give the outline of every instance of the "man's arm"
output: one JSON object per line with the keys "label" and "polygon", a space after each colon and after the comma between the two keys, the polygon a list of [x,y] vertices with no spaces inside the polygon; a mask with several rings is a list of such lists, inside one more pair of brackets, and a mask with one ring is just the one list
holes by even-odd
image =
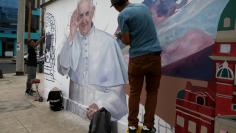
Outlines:
{"label": "man's arm", "polygon": [[37,47],[40,43],[40,42],[44,40],[45,38],[45,36],[42,36],[35,44]]}
{"label": "man's arm", "polygon": [[130,45],[130,36],[129,32],[124,32],[126,33],[120,33],[116,36],[126,45]]}
{"label": "man's arm", "polygon": [[126,23],[128,23],[128,19],[127,17],[123,15],[119,15],[118,18],[118,26],[119,24],[118,30],[119,28],[118,32],[119,31],[116,35],[116,37],[122,41],[125,45],[130,45],[131,39],[130,41],[130,36],[128,24]]}
{"label": "man's arm", "polygon": [[45,36],[43,36],[36,42],[32,40],[29,41],[31,42],[27,45],[30,45],[34,47],[38,46],[42,40],[43,41],[45,38]]}

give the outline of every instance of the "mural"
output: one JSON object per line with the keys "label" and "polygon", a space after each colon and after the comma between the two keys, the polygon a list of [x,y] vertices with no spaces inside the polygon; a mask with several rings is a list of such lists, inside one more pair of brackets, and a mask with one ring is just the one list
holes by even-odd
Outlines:
{"label": "mural", "polygon": [[45,28],[46,40],[45,45],[46,43],[45,52],[45,56],[46,54],[44,65],[44,72],[46,80],[53,82],[55,81],[55,69],[54,71],[55,63],[55,57],[56,39],[56,27],[55,20],[54,16],[50,13],[46,13],[45,16]]}
{"label": "mural", "polygon": [[212,61],[208,57],[212,50],[212,45],[213,45],[217,29],[217,24],[219,20],[220,15],[228,0],[223,1],[215,0],[201,1],[203,0],[144,0],[144,4],[148,5],[153,15],[153,19],[155,20],[159,34],[161,43],[163,50],[162,56],[163,72],[164,75],[194,79],[207,80],[211,79],[213,75],[213,71],[212,69],[213,65]]}
{"label": "mural", "polygon": [[[190,89],[192,86],[205,86],[200,88],[208,88],[208,80],[214,79],[215,69],[215,61],[209,58],[209,57],[214,51],[216,44],[215,39],[218,38],[217,27],[222,12],[229,0],[209,0],[205,1],[199,0],[130,0],[130,2],[140,3],[142,2],[149,7],[154,19],[163,50],[162,57],[163,78],[162,78],[156,114],[160,115],[155,118],[155,124],[158,132],[175,132],[175,110],[176,94],[178,90],[186,88],[186,81],[190,79],[191,83],[187,85]],[[45,63],[45,97],[47,96],[47,92],[55,86],[62,89],[65,99],[71,99],[82,100],[77,97],[79,93],[73,88],[77,87],[69,77],[60,75],[57,70],[57,58],[63,46],[65,39],[69,36],[71,23],[70,20],[73,13],[79,0],[60,0],[53,3],[46,7],[45,22],[45,29],[47,38],[45,52],[46,50],[47,55]],[[95,27],[112,35],[113,35],[117,28],[117,17],[118,13],[112,7],[111,9],[109,0],[93,0],[96,8],[95,14],[93,20]],[[84,112],[86,107],[82,104],[73,102],[68,102],[68,109],[82,116],[85,116]],[[128,63],[128,47],[124,47],[123,53]],[[144,113],[142,109],[144,107],[140,103],[140,112],[139,117],[141,121]],[[120,121],[120,123],[127,124],[127,116],[124,116]],[[199,95],[203,96],[210,97],[206,92],[199,92]],[[228,51],[228,45],[224,46],[223,51]],[[226,66],[219,62],[219,68]],[[145,92],[141,97],[143,103],[145,96]],[[125,127],[118,126],[120,131]],[[199,98],[199,102],[201,102],[202,98]],[[225,21],[229,23],[229,19]]]}
{"label": "mural", "polygon": [[[65,1],[58,1],[46,7],[45,22],[45,29],[47,38],[46,41],[46,45],[45,50],[47,53],[45,64],[45,89],[43,93],[44,97],[47,97],[48,92],[53,88],[56,87],[60,88],[62,90],[65,101],[65,108],[85,118],[86,118],[86,111],[87,105],[82,103],[87,102],[89,101],[80,96],[86,93],[91,97],[93,97],[93,93],[90,93],[90,91],[84,93],[80,90],[75,89],[78,87],[73,81],[70,76],[63,76],[58,73],[58,61],[57,59],[60,52],[64,45],[64,43],[70,32],[70,28],[75,21],[70,21],[76,8],[76,6],[79,0],[73,0],[69,1],[63,0]],[[110,8],[110,2],[106,0],[93,0],[96,7],[95,15],[94,16],[93,21],[96,28],[100,29],[109,33],[112,36],[117,28],[117,17],[118,13],[112,8]],[[167,122],[160,117],[156,116],[155,122],[156,126],[158,132],[166,131],[170,132],[174,132],[174,128],[170,126]],[[118,123],[118,132],[124,132],[127,126],[127,116],[124,116]],[[144,114],[144,107],[140,104],[140,112],[139,117],[141,121]],[[128,59],[127,48],[123,50],[126,59]],[[143,2],[139,0],[133,1],[138,3]],[[99,16],[104,16],[105,13],[105,18]],[[63,12],[61,9],[64,8]]]}
{"label": "mural", "polygon": [[[236,30],[236,15],[232,13],[235,12],[236,6],[236,0],[230,0],[227,5],[224,9],[221,16],[219,21],[218,28],[215,41],[212,47],[212,54],[209,56],[214,63],[215,69],[214,74],[214,78],[208,82],[208,86],[206,87],[195,86],[188,82],[184,90],[179,91],[176,101],[176,124],[175,129],[176,133],[186,133],[190,132],[199,133],[213,133],[215,130],[215,133],[223,132],[232,133],[236,131],[235,128],[229,127],[236,124],[235,118],[236,116],[236,96],[235,94],[236,90],[235,83],[236,67],[235,69],[236,63],[235,57],[236,55],[236,46],[235,48],[236,40],[235,32]],[[224,121],[224,126],[218,125]]]}
{"label": "mural", "polygon": [[[67,109],[76,113],[80,113],[80,108],[79,110],[78,104],[82,104],[83,106],[87,106],[89,112],[90,110],[90,106],[95,105],[97,109],[103,107],[110,112],[113,119],[118,120],[122,117],[127,113],[127,107],[125,94],[124,90],[124,86],[127,82],[127,65],[124,60],[121,50],[115,38],[111,35],[101,30],[97,29],[92,20],[95,12],[95,8],[92,2],[83,0],[78,2],[77,7],[73,12],[70,21],[70,29],[69,35],[64,39],[63,46],[57,57],[57,67],[58,72],[62,75],[67,75],[70,77],[69,98],[67,101],[68,103]],[[88,118],[90,118],[88,114]]]}
{"label": "mural", "polygon": [[158,25],[169,17],[173,15],[180,10],[183,6],[187,5],[190,1],[191,0],[144,0],[144,2],[143,3],[149,7],[156,25]]}

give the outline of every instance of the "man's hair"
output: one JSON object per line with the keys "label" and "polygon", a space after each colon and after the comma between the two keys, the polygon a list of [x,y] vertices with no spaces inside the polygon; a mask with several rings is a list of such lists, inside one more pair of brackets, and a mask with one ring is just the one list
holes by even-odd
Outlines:
{"label": "man's hair", "polygon": [[127,2],[128,2],[128,0],[119,0],[118,2],[113,5],[122,6]]}

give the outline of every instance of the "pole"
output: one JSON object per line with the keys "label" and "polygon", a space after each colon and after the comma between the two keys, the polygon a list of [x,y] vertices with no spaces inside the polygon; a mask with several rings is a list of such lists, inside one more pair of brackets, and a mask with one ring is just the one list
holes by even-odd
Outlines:
{"label": "pole", "polygon": [[1,68],[0,71],[0,79],[3,78],[3,74]]}
{"label": "pole", "polygon": [[30,37],[31,29],[31,24],[32,10],[32,5],[31,0],[28,0],[29,11],[28,14],[28,41],[31,40],[31,35]]}
{"label": "pole", "polygon": [[24,75],[24,40],[25,24],[25,2],[26,4],[25,0],[19,0],[18,3],[19,1],[18,10],[17,27],[17,44],[16,61],[16,75]]}
{"label": "pole", "polygon": [[[41,32],[41,36],[44,36],[45,34],[44,30],[43,32],[44,22],[44,8],[41,8],[40,23],[40,24],[39,28]],[[44,56],[43,47],[44,49],[44,43],[42,43],[46,41],[41,41],[40,44],[40,49],[39,53],[40,57]],[[39,73],[43,73],[44,71],[44,60],[42,61],[40,61],[39,66]]]}

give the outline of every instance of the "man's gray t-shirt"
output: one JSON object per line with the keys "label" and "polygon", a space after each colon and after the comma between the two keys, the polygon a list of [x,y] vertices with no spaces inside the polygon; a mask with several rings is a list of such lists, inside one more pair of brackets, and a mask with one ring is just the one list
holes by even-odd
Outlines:
{"label": "man's gray t-shirt", "polygon": [[161,51],[160,43],[157,34],[156,30],[155,25],[152,19],[151,13],[147,7],[143,4],[128,4],[120,13],[118,17],[118,19],[119,27],[122,33],[129,32],[131,42],[129,52],[131,58],[134,57],[144,55],[150,53]]}

